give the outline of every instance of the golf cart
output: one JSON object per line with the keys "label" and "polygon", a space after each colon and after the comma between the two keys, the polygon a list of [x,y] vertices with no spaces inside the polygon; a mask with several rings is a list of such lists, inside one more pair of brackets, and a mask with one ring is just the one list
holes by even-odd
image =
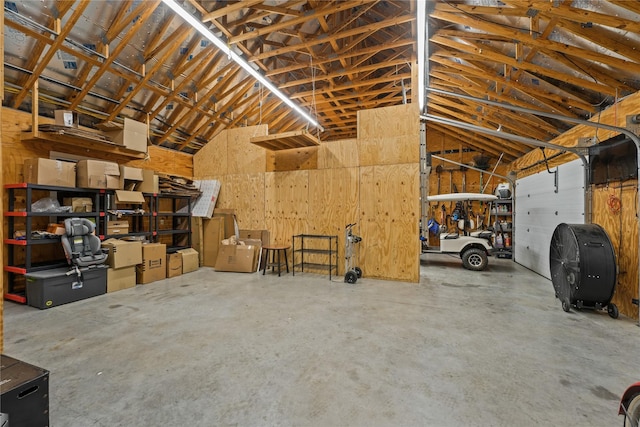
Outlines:
{"label": "golf cart", "polygon": [[[469,270],[478,271],[484,270],[488,264],[488,256],[492,256],[495,250],[492,243],[493,232],[489,230],[476,229],[476,224],[473,218],[471,208],[473,202],[490,202],[497,199],[496,195],[469,193],[453,193],[430,196],[426,199],[430,202],[456,202],[455,208],[450,215],[446,215],[446,208],[442,205],[441,225],[433,217],[428,224],[429,232],[439,237],[439,246],[429,246],[428,240],[422,237],[422,253],[459,254],[462,260],[463,266]],[[479,214],[476,218],[480,218]]]}

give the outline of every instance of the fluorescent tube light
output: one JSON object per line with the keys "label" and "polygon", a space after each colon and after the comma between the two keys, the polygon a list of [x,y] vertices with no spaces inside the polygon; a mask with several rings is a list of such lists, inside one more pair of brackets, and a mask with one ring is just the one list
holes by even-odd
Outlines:
{"label": "fluorescent tube light", "polygon": [[272,83],[252,67],[248,62],[243,59],[221,39],[217,37],[201,22],[195,17],[188,12],[174,0],[163,0],[164,4],[170,8],[229,57],[241,67],[250,75],[256,79],[270,91],[311,124],[321,131],[324,131],[323,127],[305,111],[291,100]]}
{"label": "fluorescent tube light", "polygon": [[427,58],[425,58],[426,26],[427,19],[426,12],[426,0],[417,0],[417,40],[418,74],[418,99],[419,109],[422,113],[425,105],[425,76],[426,62]]}

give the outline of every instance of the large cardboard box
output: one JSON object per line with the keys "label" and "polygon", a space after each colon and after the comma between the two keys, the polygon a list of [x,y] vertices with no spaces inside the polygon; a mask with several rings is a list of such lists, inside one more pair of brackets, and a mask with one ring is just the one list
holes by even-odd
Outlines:
{"label": "large cardboard box", "polygon": [[118,126],[114,129],[105,131],[106,134],[112,139],[114,143],[121,145],[131,150],[146,153],[147,151],[147,127],[146,123],[139,122],[125,117],[123,127]]}
{"label": "large cardboard box", "polygon": [[69,162],[40,158],[32,158],[24,160],[24,181],[28,183],[53,186],[76,187],[76,164]]}
{"label": "large cardboard box", "polygon": [[143,173],[143,169],[128,166],[120,165],[120,188],[126,190],[134,190],[137,185],[144,180]]}
{"label": "large cardboard box", "polygon": [[239,232],[239,236],[240,240],[251,239],[259,239],[263,246],[270,245],[270,234],[268,230],[244,230],[240,229]]}
{"label": "large cardboard box", "polygon": [[118,163],[104,161],[92,160],[80,160],[77,164],[77,186],[83,188],[112,189],[118,189],[120,185],[120,171]]}
{"label": "large cardboard box", "polygon": [[252,245],[220,245],[218,256],[215,267],[216,271],[241,272],[255,272],[257,247]]}
{"label": "large cardboard box", "polygon": [[124,267],[134,266],[138,264],[142,263],[142,243],[138,241],[127,241],[111,238],[102,242],[102,248],[107,250],[108,255],[107,262],[109,266],[116,269],[120,269]]}
{"label": "large cardboard box", "polygon": [[239,243],[240,242],[245,245],[255,246],[256,248],[254,255],[254,271],[263,268],[263,261],[265,264],[267,259],[261,259],[262,251],[262,241],[259,239],[246,239],[239,239]]}
{"label": "large cardboard box", "polygon": [[224,238],[224,218],[220,217],[216,217],[209,219],[203,219],[203,254],[204,252],[203,261],[203,266],[215,267],[219,251],[220,243]]}
{"label": "large cardboard box", "polygon": [[169,278],[181,275],[182,273],[183,263],[182,258],[182,254],[175,252],[177,253],[167,254],[166,257],[167,261],[166,268],[166,277]]}
{"label": "large cardboard box", "polygon": [[93,212],[93,199],[88,197],[70,197],[72,198],[65,197],[63,200],[63,206],[72,206],[72,212]]}
{"label": "large cardboard box", "polygon": [[135,287],[136,283],[136,269],[135,265],[131,266],[117,269],[109,268],[107,272],[107,293]]}
{"label": "large cardboard box", "polygon": [[182,274],[198,270],[199,266],[199,255],[197,251],[192,248],[187,248],[189,249],[178,250],[177,253],[180,253],[182,257]]}
{"label": "large cardboard box", "polygon": [[129,233],[129,222],[125,220],[118,220],[116,221],[107,221],[107,226],[106,235],[120,235]]}
{"label": "large cardboard box", "polygon": [[148,243],[142,245],[143,262],[136,267],[137,283],[141,284],[145,284],[164,279],[166,276],[166,245],[159,243]]}
{"label": "large cardboard box", "polygon": [[143,180],[136,185],[135,190],[145,193],[151,193],[155,194],[159,192],[159,176],[154,174],[154,170],[142,169]]}
{"label": "large cardboard box", "polygon": [[203,236],[203,218],[199,217],[195,217],[191,216],[191,224],[192,248],[198,252],[199,260],[199,265],[204,265],[204,256],[203,243],[204,245]]}

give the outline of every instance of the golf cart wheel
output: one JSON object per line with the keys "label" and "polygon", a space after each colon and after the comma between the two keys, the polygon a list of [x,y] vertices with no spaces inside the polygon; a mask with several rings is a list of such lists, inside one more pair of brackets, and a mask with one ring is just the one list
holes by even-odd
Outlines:
{"label": "golf cart wheel", "polygon": [[361,268],[360,268],[356,266],[353,270],[354,270],[357,276],[357,278],[361,278],[362,276],[362,272]]}
{"label": "golf cart wheel", "polygon": [[619,311],[616,305],[612,303],[609,303],[607,307],[607,311],[610,317],[614,319],[617,319],[619,315]]}
{"label": "golf cart wheel", "polygon": [[624,422],[624,427],[637,427],[640,422],[640,393],[636,393],[629,401],[629,405],[625,408],[626,412]]}
{"label": "golf cart wheel", "polygon": [[570,303],[568,299],[564,299],[562,302],[562,309],[566,312],[570,312],[571,307]]}
{"label": "golf cart wheel", "polygon": [[351,284],[357,283],[356,282],[358,277],[355,271],[348,271],[345,275],[345,282]]}
{"label": "golf cart wheel", "polygon": [[463,252],[462,257],[463,266],[470,270],[476,271],[480,271],[485,269],[488,263],[486,252],[484,250],[476,248],[470,248]]}

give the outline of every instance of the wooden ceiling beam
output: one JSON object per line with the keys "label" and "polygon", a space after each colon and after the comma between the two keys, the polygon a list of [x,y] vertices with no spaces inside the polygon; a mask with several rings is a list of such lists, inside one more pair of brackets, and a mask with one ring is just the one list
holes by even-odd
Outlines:
{"label": "wooden ceiling beam", "polygon": [[201,20],[205,23],[210,22],[226,15],[228,15],[246,8],[250,8],[258,4],[262,3],[262,0],[244,0],[236,3],[229,4],[223,7],[218,8],[215,11],[209,12],[203,15]]}
{"label": "wooden ceiling beam", "polygon": [[149,82],[154,75],[160,70],[162,70],[169,57],[175,54],[178,46],[184,42],[193,30],[190,24],[184,22],[174,33],[178,35],[172,38],[171,42],[163,45],[165,50],[161,57],[157,58],[152,67],[147,71],[142,79],[127,95],[120,103],[111,110],[108,119],[110,121],[114,120],[117,116],[133,99],[143,88],[145,83]]}
{"label": "wooden ceiling beam", "polygon": [[504,154],[503,159],[509,162],[514,160],[524,154],[524,152],[520,155],[517,156],[513,154],[507,153],[502,149],[503,142],[482,137],[476,133],[452,127],[448,127],[437,123],[427,122],[428,129],[432,129],[436,131],[466,144],[484,154],[489,154],[493,157],[499,158],[501,154]]}
{"label": "wooden ceiling beam", "polygon": [[608,86],[580,78],[530,63],[523,63],[502,53],[485,46],[477,45],[471,42],[463,43],[436,35],[431,38],[431,42],[445,46],[448,50],[455,49],[471,55],[476,61],[483,62],[495,62],[508,65],[517,69],[522,68],[530,72],[549,77],[598,92],[615,95],[615,89]]}
{"label": "wooden ceiling beam", "polygon": [[109,57],[104,60],[102,66],[98,68],[90,80],[85,83],[84,87],[80,92],[73,94],[70,100],[71,103],[68,109],[75,110],[95,85],[102,76],[110,70],[111,66],[120,53],[124,50],[128,43],[137,33],[137,32],[151,16],[160,3],[160,0],[152,0],[141,3],[128,17],[122,19],[130,23],[131,27],[127,33],[123,35],[121,41],[112,52]]}
{"label": "wooden ceiling beam", "polygon": [[276,55],[281,55],[292,52],[304,50],[311,46],[314,46],[326,43],[333,39],[341,39],[366,33],[369,34],[382,28],[389,27],[398,26],[402,24],[409,23],[415,20],[415,16],[411,15],[404,15],[388,19],[377,23],[353,28],[337,33],[324,35],[310,40],[304,43],[292,45],[262,53],[249,58],[249,62],[258,61]]}
{"label": "wooden ceiling beam", "polygon": [[[49,64],[51,60],[58,51],[64,42],[66,37],[71,33],[75,24],[82,16],[84,11],[89,4],[89,0],[81,0],[76,6],[68,20],[65,23],[64,27],[57,34],[54,41],[49,48],[38,60],[37,64],[19,92],[13,99],[13,108],[18,109],[40,76]],[[37,109],[37,100],[31,108]]]}
{"label": "wooden ceiling beam", "polygon": [[629,70],[635,72],[640,73],[640,64],[630,61],[617,58],[591,50],[581,48],[566,44],[553,41],[546,39],[531,37],[516,29],[510,28],[500,24],[478,19],[473,16],[466,15],[462,16],[455,13],[443,13],[437,9],[430,15],[434,19],[438,19],[443,21],[460,25],[469,26],[481,31],[505,36],[521,42],[530,47],[534,47],[546,49],[557,52],[564,55],[568,55],[572,57],[585,59],[610,65],[614,67]]}

